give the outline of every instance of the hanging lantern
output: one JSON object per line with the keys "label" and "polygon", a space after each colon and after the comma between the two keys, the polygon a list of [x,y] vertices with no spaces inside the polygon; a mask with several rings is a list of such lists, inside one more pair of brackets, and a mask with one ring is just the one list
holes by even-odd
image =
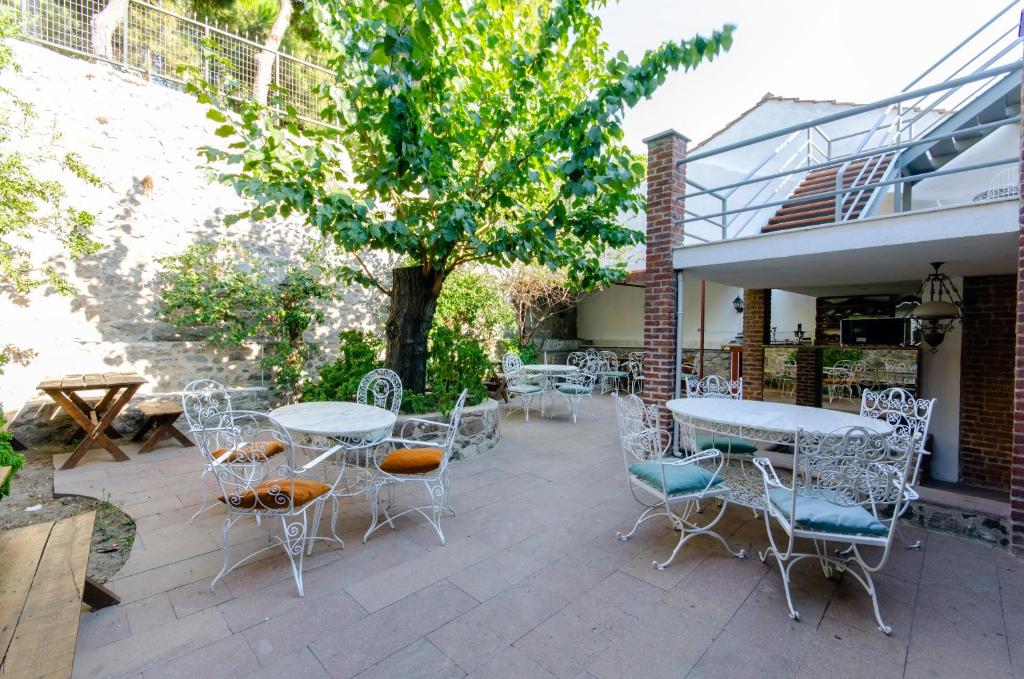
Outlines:
{"label": "hanging lantern", "polygon": [[734,308],[737,313],[742,314],[744,310],[744,305],[742,297],[738,293],[732,303]]}
{"label": "hanging lantern", "polygon": [[934,270],[923,282],[920,293],[921,303],[911,312],[911,316],[921,323],[923,339],[933,353],[942,342],[946,334],[952,330],[957,322],[962,318],[962,299],[960,293],[947,275],[938,271],[944,262],[934,262],[930,264]]}

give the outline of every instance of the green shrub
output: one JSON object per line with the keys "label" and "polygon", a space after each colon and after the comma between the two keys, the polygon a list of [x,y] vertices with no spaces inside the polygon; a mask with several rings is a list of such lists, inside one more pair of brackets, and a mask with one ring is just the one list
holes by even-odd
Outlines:
{"label": "green shrub", "polygon": [[302,401],[354,401],[359,383],[367,373],[381,366],[380,356],[383,350],[383,341],[370,333],[354,330],[340,332],[339,339],[340,355],[336,360],[321,367],[317,378],[306,381],[301,387]]}
{"label": "green shrub", "polygon": [[515,321],[514,308],[503,298],[501,284],[494,276],[480,272],[457,270],[447,278],[438,299],[432,328],[444,327],[483,343],[488,350],[493,349],[495,341],[513,328]]}
{"label": "green shrub", "polygon": [[535,364],[540,363],[540,359],[533,342],[528,340],[517,345],[513,339],[506,342],[502,342],[502,352],[508,352],[518,354],[524,364]]}
{"label": "green shrub", "polygon": [[23,466],[25,459],[23,454],[15,452],[11,444],[12,437],[10,433],[3,429],[6,422],[5,418],[0,413],[0,466],[7,466],[11,467],[11,472],[7,479],[0,487],[0,497],[8,495],[10,491],[11,482],[13,477],[19,470]]}
{"label": "green shrub", "polygon": [[477,405],[487,397],[487,390],[484,381],[490,369],[490,361],[482,343],[478,340],[460,334],[445,327],[435,327],[431,334],[427,381],[430,391],[428,400],[431,410],[438,410],[444,413],[450,412],[463,389],[470,390],[465,405]]}
{"label": "green shrub", "polygon": [[863,351],[856,349],[851,349],[830,347],[823,350],[823,367],[831,367],[841,361],[850,361],[854,362],[862,360],[863,356]]}

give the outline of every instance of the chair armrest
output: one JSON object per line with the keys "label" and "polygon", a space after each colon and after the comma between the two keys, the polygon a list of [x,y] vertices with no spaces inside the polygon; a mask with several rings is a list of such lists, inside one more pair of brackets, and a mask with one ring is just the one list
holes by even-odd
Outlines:
{"label": "chair armrest", "polygon": [[407,430],[408,425],[413,424],[423,426],[434,427],[439,428],[445,431],[452,426],[447,422],[441,422],[417,418],[408,418],[404,420],[400,429],[400,436],[395,438],[390,437],[385,440],[401,440],[412,441],[418,444],[422,444],[422,441],[417,442],[409,437]]}
{"label": "chair armrest", "polygon": [[332,447],[321,454],[301,467],[299,471],[302,473],[310,471],[325,460],[333,456],[338,452],[346,448],[346,446],[340,444]]}
{"label": "chair armrest", "polygon": [[764,480],[766,489],[769,487],[776,487],[787,488],[779,478],[773,466],[768,458],[762,457],[755,457],[752,462],[760,471]]}

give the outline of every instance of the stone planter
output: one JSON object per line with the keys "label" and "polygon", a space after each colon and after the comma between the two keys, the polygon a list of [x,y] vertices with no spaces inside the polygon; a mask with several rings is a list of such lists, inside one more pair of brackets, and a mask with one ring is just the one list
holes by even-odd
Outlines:
{"label": "stone planter", "polygon": [[[454,444],[453,459],[469,459],[489,451],[500,441],[500,429],[499,402],[489,398],[478,405],[464,408],[458,433]],[[426,426],[413,424],[404,427],[405,422],[411,418],[439,422],[448,422],[448,417],[436,412],[434,413],[399,416],[395,431],[401,435],[421,440],[430,440],[438,437],[434,429]]]}

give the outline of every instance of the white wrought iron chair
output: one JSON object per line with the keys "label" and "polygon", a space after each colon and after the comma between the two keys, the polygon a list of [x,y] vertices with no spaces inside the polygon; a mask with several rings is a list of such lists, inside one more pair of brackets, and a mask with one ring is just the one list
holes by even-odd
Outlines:
{"label": "white wrought iron chair", "polygon": [[510,352],[503,355],[502,366],[507,391],[510,397],[518,397],[521,404],[519,408],[513,408],[510,401],[508,411],[509,415],[516,410],[523,410],[525,421],[529,423],[529,413],[533,398],[539,395],[541,396],[541,412],[543,417],[543,385],[525,375],[523,371],[523,363],[519,355]]}
{"label": "white wrought iron chair", "polygon": [[[320,480],[306,476],[322,461],[335,453],[334,448],[301,467],[297,464],[294,444],[288,431],[268,415],[247,411],[214,412],[204,419],[197,437],[198,446],[220,487],[221,495],[218,499],[226,506],[228,513],[222,528],[223,567],[210,583],[211,592],[225,575],[262,552],[280,545],[288,557],[299,595],[303,596],[302,570],[306,547],[313,538],[322,514],[324,500],[329,496],[333,486]],[[230,530],[244,516],[272,519],[278,516],[281,520],[282,535],[272,535],[272,543],[232,563],[230,555]],[[339,508],[334,498],[332,525]]]}
{"label": "white wrought iron chair", "polygon": [[916,388],[916,377],[917,367],[916,365],[898,361],[884,360],[885,372],[885,383],[887,387],[900,387],[912,389]]}
{"label": "white wrought iron chair", "polygon": [[[363,538],[364,544],[373,532],[385,524],[394,528],[394,519],[415,512],[424,517],[436,532],[443,546],[445,539],[441,526],[441,518],[444,511],[456,514],[449,501],[451,473],[448,467],[453,450],[468,390],[463,390],[452,411],[448,423],[409,418],[403,424],[402,437],[393,437],[386,440],[394,448],[389,454],[374,457],[374,477],[368,489],[368,497],[371,509],[371,524]],[[423,483],[430,499],[430,505],[404,507],[398,513],[392,514],[390,501],[381,509],[380,492],[383,487],[391,488],[404,483]],[[429,431],[434,440],[418,440],[406,437],[410,425]],[[379,519],[383,512],[383,522]]]}
{"label": "white wrought iron chair", "polygon": [[[793,604],[790,588],[791,571],[794,565],[805,559],[817,559],[827,577],[836,572],[849,572],[865,589],[871,598],[877,624],[884,633],[891,634],[891,629],[882,619],[872,574],[884,567],[889,555],[897,524],[887,518],[902,505],[908,472],[913,456],[908,448],[891,448],[886,436],[862,427],[848,427],[828,433],[799,431],[794,447],[792,487],[783,483],[767,458],[755,458],[754,462],[763,475],[765,496],[765,518],[769,547],[759,554],[762,561],[775,556],[784,586],[790,617],[799,621],[799,615]],[[877,562],[870,565],[861,553],[862,546],[882,549]],[[797,538],[809,540],[814,544],[814,553],[795,552]],[[787,535],[782,544],[777,543],[772,531],[773,519]],[[829,542],[850,546],[846,552],[836,553],[829,548]]]}
{"label": "white wrought iron chair", "polygon": [[[895,512],[893,520],[897,520],[909,510],[911,503],[920,498],[916,490],[918,482],[923,456],[931,454],[925,447],[931,418],[936,402],[936,398],[928,399],[917,398],[912,392],[899,388],[890,388],[879,392],[868,390],[862,391],[860,415],[884,421],[893,426],[893,432],[888,436],[890,447],[911,447],[913,456],[902,506]],[[919,549],[920,540],[906,546],[912,549]]]}
{"label": "white wrought iron chair", "polygon": [[629,361],[632,365],[631,372],[629,379],[629,389],[630,393],[638,393],[642,390],[644,371],[645,352],[641,351],[635,351],[629,353],[628,357]]}
{"label": "white wrought iron chair", "polygon": [[856,382],[855,374],[852,368],[838,365],[831,367],[822,369],[823,381],[827,389],[829,403],[832,403],[835,398],[845,398],[852,401],[854,396],[854,389]]}
{"label": "white wrought iron chair", "polygon": [[598,380],[600,361],[591,356],[583,366],[577,371],[568,375],[560,376],[554,384],[554,390],[563,397],[568,411],[572,418],[573,423],[576,423],[584,399],[592,398],[593,391]]}
{"label": "white wrought iron chair", "polygon": [[[232,410],[232,406],[229,391],[221,384],[212,380],[203,379],[193,381],[186,386],[182,394],[182,409],[190,432],[195,440],[206,422],[215,415],[222,414]],[[206,476],[215,470],[200,449],[203,465],[203,469],[200,476],[201,506],[190,518],[190,524],[203,512],[217,506],[216,502],[208,504]],[[283,452],[283,446],[277,445],[265,446],[262,452],[265,456],[272,456]],[[235,456],[235,458],[245,463],[244,454]]]}
{"label": "white wrought iron chair", "polygon": [[620,383],[629,377],[629,372],[620,365],[618,357],[614,352],[606,351],[599,352],[599,368],[598,375],[601,385],[601,393],[604,394],[610,391],[618,392]]}
{"label": "white wrought iron chair", "polygon": [[586,352],[580,351],[574,351],[569,353],[566,360],[566,364],[574,367],[581,368],[586,365],[589,359]]}
{"label": "white wrought iron chair", "polygon": [[[645,508],[629,532],[615,535],[624,542],[634,535],[643,522],[663,515],[680,534],[676,546],[664,562],[653,561],[653,566],[661,571],[670,565],[686,543],[696,536],[707,535],[718,540],[730,554],[739,558],[745,558],[745,550],[734,551],[722,536],[713,530],[727,509],[729,492],[721,474],[724,462],[721,451],[711,450],[688,454],[681,459],[668,455],[672,442],[671,432],[658,427],[657,406],[646,406],[637,395],[616,396],[616,407],[628,485],[633,498]],[[703,525],[696,523],[702,517],[700,504],[703,499],[721,499],[717,514]],[[687,450],[695,450],[693,426],[680,423],[680,434]]]}
{"label": "white wrought iron chair", "polygon": [[[701,398],[741,400],[743,395],[743,379],[734,380],[728,380],[716,375],[710,375],[701,379],[687,378],[685,384],[688,398]],[[696,440],[699,450],[720,449],[728,456],[737,455],[753,455],[758,451],[757,446],[743,439],[735,437],[724,437],[711,434],[701,434],[696,436]]]}
{"label": "white wrought iron chair", "polygon": [[403,395],[403,388],[400,376],[392,370],[385,368],[373,370],[365,375],[360,382],[357,389],[356,401],[361,404],[369,405],[372,396],[372,405],[388,410],[397,415],[400,411]]}

